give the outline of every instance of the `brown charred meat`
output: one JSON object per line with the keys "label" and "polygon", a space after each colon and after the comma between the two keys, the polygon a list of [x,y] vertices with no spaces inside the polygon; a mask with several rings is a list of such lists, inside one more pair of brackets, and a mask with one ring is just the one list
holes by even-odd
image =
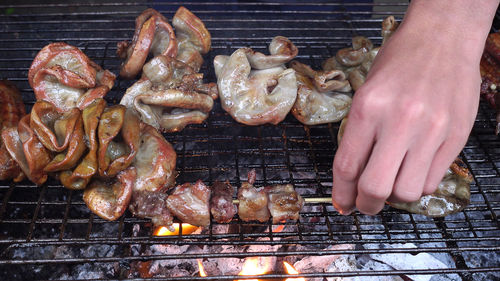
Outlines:
{"label": "brown charred meat", "polygon": [[278,185],[267,187],[266,188],[269,197],[268,208],[270,212],[273,219],[273,223],[282,222],[288,220],[299,220],[299,213],[302,208],[304,204],[304,199],[296,192],[291,184],[286,185]]}
{"label": "brown charred meat", "polygon": [[197,73],[189,66],[182,62],[172,58],[164,56],[157,56],[144,66],[144,76],[127,90],[120,103],[125,106],[134,110],[138,113],[142,121],[164,132],[174,132],[182,130],[187,124],[198,124],[203,122],[207,118],[209,113],[213,106],[213,100],[217,98],[218,94],[215,83],[203,84],[203,74]]}
{"label": "brown charred meat", "polygon": [[151,219],[154,225],[161,226],[165,226],[173,231],[172,227],[173,217],[167,207],[167,200],[168,194],[160,192],[138,191],[134,191],[133,193],[131,202],[129,206],[129,209],[134,216],[141,218],[147,218]]}
{"label": "brown charred meat", "polygon": [[210,201],[210,209],[212,216],[216,222],[221,223],[226,223],[231,221],[234,216],[237,212],[237,208],[233,202],[234,187],[228,182],[224,182],[216,181],[212,186],[212,195]]}
{"label": "brown charred meat", "polygon": [[64,186],[71,189],[84,189],[92,178],[92,176],[96,174],[98,169],[97,154],[98,145],[97,136],[97,125],[98,127],[100,117],[106,106],[106,102],[102,99],[96,99],[93,103],[86,107],[82,112],[82,118],[84,129],[85,139],[88,144],[88,151],[86,155],[76,167],[73,171],[69,170],[63,171],[59,174],[59,179]]}
{"label": "brown charred meat", "polygon": [[97,98],[102,98],[114,86],[115,75],[108,71],[103,69],[87,57],[82,51],[75,47],[67,44],[59,42],[50,44],[43,48],[36,56],[28,72],[28,80],[35,93],[37,100],[44,100],[53,104],[59,112],[65,112],[74,107],[84,108]]}
{"label": "brown charred meat", "polygon": [[138,16],[136,20],[135,32],[131,43],[126,41],[119,42],[117,52],[118,56],[124,60],[121,67],[120,76],[128,79],[132,79],[138,75],[147,59],[150,52],[153,56],[162,55],[173,57],[177,57],[177,42],[173,28],[171,27],[166,18],[154,9],[147,9]]}
{"label": "brown charred meat", "polygon": [[121,105],[115,105],[105,109],[101,115],[97,131],[98,139],[98,164],[100,176],[113,177],[119,172],[127,168],[133,161],[138,150],[140,141],[140,122],[135,113]]}
{"label": "brown charred meat", "polygon": [[29,180],[38,185],[42,184],[47,180],[48,176],[44,169],[47,164],[51,161],[52,156],[39,140],[36,134],[30,127],[30,115],[25,115],[19,122],[17,127],[12,127],[2,130],[2,140],[12,159],[17,163]]}
{"label": "brown charred meat", "polygon": [[174,191],[167,199],[167,204],[169,211],[182,221],[197,226],[208,226],[210,223],[210,212],[209,210],[210,190],[200,179],[195,184],[188,183],[175,187]]}
{"label": "brown charred meat", "polygon": [[500,33],[498,32],[489,35],[486,41],[485,48],[480,63],[480,71],[482,80],[481,87],[481,96],[488,101],[491,107],[497,111],[497,123],[496,134],[500,134],[500,104],[496,101],[500,100],[498,92],[500,89]]}
{"label": "brown charred meat", "polygon": [[241,220],[246,221],[251,221],[256,220],[262,222],[267,221],[270,217],[270,213],[268,207],[268,201],[269,203],[267,192],[263,188],[259,189],[253,186],[256,177],[255,170],[251,170],[248,174],[248,181],[242,183],[242,186],[238,190],[238,198],[239,202],[238,209],[238,215]]}
{"label": "brown charred meat", "polygon": [[[25,107],[18,89],[10,82],[6,80],[0,80],[0,131],[6,128],[12,127],[17,128],[20,119],[26,114]],[[1,142],[0,149],[0,180],[12,179],[16,182],[20,181],[25,177],[21,169],[14,159],[12,159],[3,142]]]}
{"label": "brown charred meat", "polygon": [[129,204],[132,195],[132,191],[136,175],[135,169],[132,167],[120,172],[115,178],[110,180],[98,179],[94,179],[84,191],[83,199],[87,206],[93,213],[106,220],[112,221],[118,219],[126,210]]}

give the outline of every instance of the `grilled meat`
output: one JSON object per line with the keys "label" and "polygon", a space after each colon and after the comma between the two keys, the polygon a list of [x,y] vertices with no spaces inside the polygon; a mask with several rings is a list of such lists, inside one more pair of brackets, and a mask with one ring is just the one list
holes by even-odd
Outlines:
{"label": "grilled meat", "polygon": [[2,130],[2,141],[10,155],[11,158],[17,163],[29,180],[38,185],[42,184],[47,180],[48,176],[44,169],[47,164],[52,160],[52,156],[39,140],[33,129],[30,128],[30,115],[28,114],[23,117],[18,124],[17,128],[15,127],[6,128]]}
{"label": "grilled meat", "polygon": [[176,154],[173,148],[157,130],[146,124],[142,124],[139,149],[131,165],[136,168],[137,176],[134,186],[134,192],[143,191],[155,192],[167,189],[171,187],[175,184],[175,178],[177,174],[175,169],[176,161]]}
{"label": "grilled meat", "polygon": [[237,208],[233,202],[234,187],[228,182],[224,182],[216,181],[212,186],[211,190],[210,209],[212,216],[216,222],[221,223],[225,223],[231,221],[234,216],[237,212]]}
{"label": "grilled meat", "polygon": [[63,171],[58,175],[61,182],[66,188],[73,189],[84,189],[87,185],[93,176],[97,173],[98,168],[97,149],[98,151],[97,129],[99,122],[99,120],[106,106],[106,102],[102,99],[96,99],[95,101],[84,109],[81,114],[84,128],[85,135],[84,140],[81,140],[82,144],[87,142],[88,151],[86,155],[76,167],[74,170],[69,170]]}
{"label": "grilled meat", "polygon": [[277,36],[272,41],[269,47],[270,55],[265,55],[248,48],[237,49],[231,56],[215,56],[214,64],[222,107],[238,122],[249,125],[258,125],[268,123],[277,124],[285,118],[293,105],[297,96],[297,84],[294,70],[285,68],[284,64],[292,59],[298,54],[298,50],[292,42],[285,37]]}
{"label": "grilled meat", "polygon": [[213,100],[218,97],[217,89],[214,83],[204,84],[202,80],[203,74],[197,73],[189,66],[182,62],[172,58],[164,56],[157,56],[144,66],[144,77],[128,88],[120,103],[138,112],[142,121],[164,132],[174,132],[182,130],[187,124],[198,124],[203,122],[207,118],[209,113],[213,106]]}
{"label": "grilled meat", "polygon": [[172,23],[175,28],[178,44],[178,50],[177,59],[192,67],[195,72],[198,72],[203,62],[202,54],[206,54],[210,50],[211,42],[211,36],[202,21],[186,8],[182,6],[180,6],[173,18]]}
{"label": "grilled meat", "polygon": [[297,98],[291,112],[301,123],[308,125],[312,125],[336,122],[345,117],[350,108],[352,100],[350,94],[351,88],[344,72],[340,70],[322,71],[314,71],[308,66],[297,61],[291,61],[290,66],[296,71],[297,83],[298,85]]}
{"label": "grilled meat", "polygon": [[[19,91],[12,83],[6,80],[0,80],[0,131],[4,129],[4,128],[17,127],[20,120],[26,113],[24,104]],[[0,180],[12,179],[16,182],[20,181],[25,177],[21,169],[14,159],[12,159],[3,142],[1,142],[0,149]]]}
{"label": "grilled meat", "polygon": [[140,138],[140,121],[134,112],[121,105],[115,105],[105,109],[101,115],[97,132],[99,144],[98,151],[98,164],[99,176],[113,177],[119,172],[127,168],[132,163],[139,148]]}
{"label": "grilled meat", "polygon": [[268,204],[268,208],[273,219],[273,223],[276,223],[288,220],[299,220],[299,213],[302,208],[304,204],[304,199],[296,192],[294,188],[290,183],[286,185],[277,185],[266,188],[269,198]]}
{"label": "grilled meat", "polygon": [[132,42],[124,41],[118,43],[117,50],[118,56],[124,60],[121,67],[120,76],[128,79],[132,79],[138,75],[147,59],[150,52],[154,56],[161,55],[177,57],[177,42],[173,28],[171,27],[166,18],[154,9],[147,9],[137,17],[135,31]]}
{"label": "grilled meat", "polygon": [[166,201],[168,196],[166,193],[161,192],[139,191],[133,191],[132,198],[129,207],[129,209],[134,216],[142,218],[147,218],[151,219],[154,225],[163,226],[168,228],[173,231],[172,225],[173,217],[167,207]]}
{"label": "grilled meat", "polygon": [[132,191],[136,175],[135,168],[132,167],[118,173],[116,177],[111,180],[97,179],[92,180],[88,187],[84,191],[83,199],[89,209],[100,217],[110,221],[118,219],[126,210],[129,204],[132,195]]}
{"label": "grilled meat", "polygon": [[241,187],[238,190],[238,201],[239,199],[238,212],[239,218],[244,221],[249,221],[256,220],[262,222],[264,222],[268,220],[270,216],[268,205],[269,199],[266,191],[262,188],[258,189],[253,185],[256,177],[255,170],[251,170],[248,174],[248,181],[243,183]]}
{"label": "grilled meat", "polygon": [[60,42],[58,43],[52,43],[44,47],[37,55],[33,61],[28,73],[28,80],[35,93],[37,100],[44,100],[52,103],[59,112],[65,112],[71,110],[74,106],[83,109],[96,99],[104,97],[114,85],[115,75],[107,70],[104,70],[98,65],[92,61],[79,49],[65,43]]}
{"label": "grilled meat", "polygon": [[171,195],[167,199],[167,205],[170,212],[183,221],[198,226],[208,226],[210,223],[210,213],[209,209],[210,189],[200,180],[193,184],[187,183],[176,187]]}

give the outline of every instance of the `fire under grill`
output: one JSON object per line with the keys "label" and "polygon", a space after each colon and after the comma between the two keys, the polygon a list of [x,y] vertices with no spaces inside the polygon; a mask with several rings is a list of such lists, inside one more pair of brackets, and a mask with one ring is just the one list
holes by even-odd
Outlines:
{"label": "fire under grill", "polygon": [[[245,261],[253,257],[270,265],[259,280],[283,280],[294,277],[285,273],[282,261],[289,261],[308,280],[429,280],[430,275],[435,275],[432,280],[498,280],[500,273],[500,139],[494,135],[495,114],[485,103],[481,103],[474,129],[461,155],[475,178],[471,186],[471,204],[462,212],[442,218],[433,219],[400,211],[389,207],[376,216],[366,216],[359,213],[341,217],[329,203],[306,204],[298,222],[278,225],[267,223],[246,223],[236,219],[226,224],[212,223],[209,228],[167,236],[155,236],[155,229],[149,221],[132,217],[129,211],[116,222],[105,221],[90,212],[82,200],[82,192],[65,189],[54,179],[39,187],[25,181],[20,183],[0,182],[0,280],[69,279],[172,280],[244,280],[252,277],[238,275]],[[212,35],[212,49],[206,58],[202,71],[207,81],[216,81],[212,63],[215,55],[232,53],[235,49],[247,46],[263,52],[274,35],[282,35],[291,39],[299,49],[298,60],[319,69],[322,61],[349,44],[353,35],[364,35],[380,45],[380,24],[383,17],[392,15],[401,20],[408,3],[369,1],[277,1],[270,2],[222,1],[190,2],[155,1],[151,2],[68,1],[63,4],[44,1],[1,3],[0,10],[0,78],[11,80],[20,88],[28,108],[34,104],[34,95],[27,81],[28,68],[37,52],[49,42],[64,41],[78,47],[103,68],[118,73],[120,62],[116,55],[116,42],[132,38],[135,17],[150,6],[171,19],[179,5],[184,5],[202,19]],[[178,183],[193,182],[199,179],[210,185],[217,180],[226,180],[239,187],[251,168],[257,171],[257,185],[292,183],[303,197],[330,197],[332,182],[332,160],[336,150],[338,124],[303,126],[290,115],[281,124],[251,127],[236,123],[217,103],[205,124],[189,126],[179,133],[164,134],[177,152]],[[118,79],[114,88],[107,96],[108,103],[117,103],[131,82]],[[202,264],[208,276],[200,277],[198,262]]]}

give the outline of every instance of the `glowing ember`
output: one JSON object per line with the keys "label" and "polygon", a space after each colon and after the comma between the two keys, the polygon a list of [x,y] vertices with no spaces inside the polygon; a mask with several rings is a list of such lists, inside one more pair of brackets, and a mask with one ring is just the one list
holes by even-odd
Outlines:
{"label": "glowing ember", "polygon": [[197,259],[198,264],[199,268],[199,275],[202,277],[206,277],[207,275],[202,264],[201,260],[199,259]]}
{"label": "glowing ember", "polygon": [[[289,262],[284,261],[284,266],[287,273],[287,274],[292,275],[298,275],[299,273],[293,266],[288,263]],[[306,281],[305,278],[301,277],[297,277],[299,278],[288,278],[284,281]]]}
{"label": "glowing ember", "polygon": [[[166,236],[177,235],[179,234],[180,224],[178,223],[174,223],[173,226],[175,230],[171,231],[167,228],[163,226],[157,228],[154,233],[155,236]],[[183,235],[187,235],[192,233],[198,229],[198,227],[186,223],[182,223],[182,233]]]}
{"label": "glowing ember", "polygon": [[[268,262],[267,259],[263,258],[255,257],[248,257],[250,258],[246,258],[241,271],[238,275],[242,276],[263,275],[270,271],[271,271],[271,263]],[[244,280],[236,280],[239,281],[260,281],[257,279],[246,279]]]}
{"label": "glowing ember", "polygon": [[279,233],[283,231],[285,227],[285,225],[283,224],[281,225],[273,225],[273,229],[272,232],[277,233]]}

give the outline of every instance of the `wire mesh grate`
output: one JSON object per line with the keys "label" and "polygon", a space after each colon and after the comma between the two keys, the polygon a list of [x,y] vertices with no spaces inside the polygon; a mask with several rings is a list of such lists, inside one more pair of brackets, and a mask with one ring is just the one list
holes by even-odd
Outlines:
{"label": "wire mesh grate", "polygon": [[[50,180],[40,188],[25,181],[20,183],[0,182],[0,278],[5,279],[117,279],[137,280],[146,277],[169,280],[233,280],[247,277],[228,275],[200,277],[190,275],[166,275],[148,276],[132,271],[156,261],[216,260],[257,256],[286,257],[349,255],[357,257],[374,254],[409,254],[430,253],[449,261],[448,268],[436,269],[394,268],[386,270],[364,270],[303,273],[306,278],[359,277],[439,274],[460,280],[492,280],[499,277],[500,226],[498,219],[500,212],[500,140],[494,134],[494,112],[482,103],[474,128],[462,156],[475,178],[471,188],[471,204],[462,212],[439,220],[410,214],[387,207],[377,216],[367,216],[357,213],[342,217],[328,204],[308,204],[297,223],[286,223],[283,232],[267,231],[277,225],[250,223],[235,220],[227,224],[212,223],[209,229],[197,234],[156,237],[149,221],[133,217],[128,213],[117,221],[108,222],[90,213],[81,198],[81,192],[66,190],[55,180]],[[92,60],[117,74],[120,63],[116,55],[116,42],[132,38],[135,17],[145,8],[153,7],[171,19],[179,5],[185,5],[202,19],[212,34],[212,49],[206,58],[202,71],[207,81],[216,81],[211,63],[216,54],[230,54],[237,48],[248,46],[263,52],[274,35],[288,36],[299,48],[298,60],[319,69],[322,61],[349,44],[353,35],[365,35],[379,45],[381,41],[379,33],[381,18],[391,14],[401,19],[408,3],[361,1],[281,1],[243,2],[233,1],[133,2],[89,1],[85,3],[34,1],[0,5],[0,71],[2,78],[11,80],[18,85],[29,110],[35,99],[27,81],[27,73],[32,60],[38,51],[49,42],[62,41],[80,47]],[[193,182],[200,179],[211,185],[215,180],[227,180],[239,187],[251,168],[257,171],[257,186],[291,182],[304,197],[331,196],[332,177],[331,164],[337,145],[336,138],[338,124],[303,126],[290,115],[277,126],[268,125],[255,127],[244,126],[234,121],[216,104],[205,124],[190,126],[178,133],[164,135],[178,153],[178,183]],[[223,251],[173,254],[169,252],[154,252],[157,248],[166,245],[178,247],[265,246],[254,252]],[[131,82],[118,79],[114,88],[107,96],[108,103],[117,103]],[[258,277],[262,280],[285,278],[282,270]],[[324,249],[330,245],[355,245],[347,249]],[[409,243],[415,244],[415,248],[403,247]],[[273,246],[280,246],[280,251],[273,251]],[[225,226],[229,231],[218,231]]]}

